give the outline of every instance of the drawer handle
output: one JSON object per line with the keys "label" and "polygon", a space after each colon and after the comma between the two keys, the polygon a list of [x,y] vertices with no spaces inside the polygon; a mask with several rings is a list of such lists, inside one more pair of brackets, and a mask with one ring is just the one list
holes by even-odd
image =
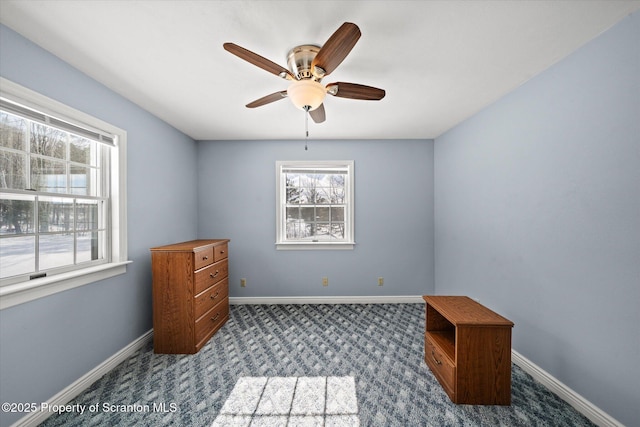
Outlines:
{"label": "drawer handle", "polygon": [[212,316],[211,321],[215,322],[218,318],[220,313],[217,313],[213,318]]}
{"label": "drawer handle", "polygon": [[219,296],[219,291],[217,291],[214,296],[213,294],[209,296],[211,297],[209,298],[213,299],[217,298],[218,294]]}
{"label": "drawer handle", "polygon": [[216,270],[215,274],[211,273],[210,272],[210,277],[213,278],[214,278],[219,274],[219,270]]}
{"label": "drawer handle", "polygon": [[434,351],[432,351],[432,356],[434,361],[435,361],[437,365],[441,365],[443,363],[437,359],[436,359]]}
{"label": "drawer handle", "polygon": [[208,256],[204,256],[203,255],[202,260],[208,260],[209,257]]}
{"label": "drawer handle", "polygon": [[222,250],[221,249],[220,254],[224,254],[225,252],[226,251]]}

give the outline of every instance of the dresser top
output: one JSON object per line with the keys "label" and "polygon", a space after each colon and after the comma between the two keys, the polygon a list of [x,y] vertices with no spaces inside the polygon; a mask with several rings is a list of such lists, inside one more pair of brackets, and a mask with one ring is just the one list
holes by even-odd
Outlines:
{"label": "dresser top", "polygon": [[466,296],[423,296],[424,301],[435,309],[450,322],[455,325],[478,326],[498,326],[513,327],[514,323],[477,302]]}
{"label": "dresser top", "polygon": [[156,247],[149,249],[152,251],[173,251],[171,252],[182,251],[189,252],[196,251],[208,246],[216,246],[228,243],[231,240],[227,239],[199,239],[178,243]]}

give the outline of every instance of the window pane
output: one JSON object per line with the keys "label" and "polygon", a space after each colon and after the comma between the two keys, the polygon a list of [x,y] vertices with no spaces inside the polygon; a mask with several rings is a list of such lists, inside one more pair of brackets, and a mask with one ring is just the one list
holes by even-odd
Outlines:
{"label": "window pane", "polygon": [[[18,234],[33,233],[35,229],[35,220],[34,216],[35,196],[29,196],[5,194],[0,194],[0,234]],[[3,258],[3,269],[5,263]]]}
{"label": "window pane", "polygon": [[303,187],[299,187],[301,188],[298,188],[299,195],[298,196],[298,203],[313,203],[314,196],[312,192],[307,188]]}
{"label": "window pane", "polygon": [[31,125],[31,153],[62,159],[66,159],[67,133],[63,131],[47,126],[32,122]]}
{"label": "window pane", "polygon": [[345,189],[345,174],[336,174],[331,176],[330,185],[331,183],[330,196],[331,203],[336,204],[340,204],[345,203],[346,190]]}
{"label": "window pane", "polygon": [[307,237],[311,235],[311,229],[310,225],[306,224],[301,220],[288,220],[286,226],[286,234],[288,239],[301,239]]}
{"label": "window pane", "polygon": [[333,238],[336,239],[344,239],[345,235],[345,230],[344,223],[337,223],[333,222],[331,225],[331,233]]}
{"label": "window pane", "polygon": [[35,272],[35,236],[20,236],[0,239],[0,257],[2,260],[2,268],[0,268],[0,277],[3,278]]}
{"label": "window pane", "polygon": [[325,240],[330,237],[330,228],[329,224],[323,223],[321,224],[317,224],[315,228],[315,233],[314,237],[316,237],[320,239]]}
{"label": "window pane", "polygon": [[306,204],[314,203],[315,201],[315,190],[311,188],[306,188],[302,187],[304,188],[300,188],[300,194],[299,203]]}
{"label": "window pane", "polygon": [[330,203],[333,204],[342,204],[346,203],[346,194],[345,192],[340,190],[332,189],[331,192],[330,199]]}
{"label": "window pane", "polygon": [[97,155],[96,143],[88,139],[75,135],[70,135],[70,159],[71,161],[93,166],[97,166],[96,153]]}
{"label": "window pane", "polygon": [[315,203],[318,204],[328,204],[331,202],[330,199],[330,188],[320,187],[316,189],[315,196]]}
{"label": "window pane", "polygon": [[286,173],[285,175],[286,183],[287,187],[291,186],[294,187],[299,187],[300,185],[300,175],[297,173]]}
{"label": "window pane", "polygon": [[297,219],[301,218],[298,216],[300,215],[298,207],[287,207],[286,210],[287,220],[292,219]]}
{"label": "window pane", "polygon": [[287,198],[286,203],[289,204],[297,204],[302,203],[302,190],[299,188],[289,187],[288,186],[286,191],[287,193]]}
{"label": "window pane", "polygon": [[99,223],[99,201],[83,201],[81,202],[77,202],[75,216],[76,220],[76,224],[75,228],[77,231],[96,230],[100,228]]}
{"label": "window pane", "polygon": [[333,174],[330,179],[331,187],[336,190],[339,190],[344,191],[345,185],[345,175],[343,174]]}
{"label": "window pane", "polygon": [[34,190],[46,192],[63,193],[67,193],[67,184],[66,167],[64,162],[35,157],[31,157],[31,186]]}
{"label": "window pane", "polygon": [[331,207],[331,219],[333,222],[338,221],[344,221],[344,207]]}
{"label": "window pane", "polygon": [[330,208],[328,207],[323,206],[320,206],[316,207],[316,220],[319,221],[328,221],[330,220],[329,216]]}
{"label": "window pane", "polygon": [[0,149],[0,188],[18,189],[22,190],[26,188],[26,154],[15,153],[3,150]]}
{"label": "window pane", "polygon": [[314,207],[301,207],[300,211],[301,215],[301,219],[306,222],[314,222],[315,218]]}
{"label": "window pane", "polygon": [[74,264],[74,239],[72,233],[64,233],[66,234],[42,235],[39,236],[39,270],[43,270],[70,265]]}
{"label": "window pane", "polygon": [[76,261],[77,263],[100,259],[103,258],[102,252],[100,249],[99,243],[104,237],[104,232],[86,232],[82,233],[78,233],[76,238],[77,252],[77,257]]}
{"label": "window pane", "polygon": [[70,194],[87,195],[96,196],[97,182],[97,169],[76,165],[70,165]]}
{"label": "window pane", "polygon": [[73,200],[61,198],[56,199],[52,198],[41,198],[38,204],[39,232],[52,232],[73,231]]}
{"label": "window pane", "polygon": [[4,112],[0,112],[0,146],[18,150],[25,151],[26,147],[26,121],[20,117]]}

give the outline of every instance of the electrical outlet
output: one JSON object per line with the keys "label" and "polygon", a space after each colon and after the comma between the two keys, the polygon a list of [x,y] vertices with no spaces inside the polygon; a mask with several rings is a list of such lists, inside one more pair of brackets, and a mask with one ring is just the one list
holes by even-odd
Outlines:
{"label": "electrical outlet", "polygon": [[240,286],[242,287],[246,287],[246,278],[241,278],[240,281]]}
{"label": "electrical outlet", "polygon": [[378,277],[378,286],[383,286],[384,284],[384,278],[382,277]]}
{"label": "electrical outlet", "polygon": [[328,286],[328,277],[323,277],[322,280],[322,285],[324,286]]}

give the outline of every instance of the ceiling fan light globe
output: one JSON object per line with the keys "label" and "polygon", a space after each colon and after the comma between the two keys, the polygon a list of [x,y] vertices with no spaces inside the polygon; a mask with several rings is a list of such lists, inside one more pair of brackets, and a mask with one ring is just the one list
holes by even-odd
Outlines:
{"label": "ceiling fan light globe", "polygon": [[297,108],[304,110],[306,106],[309,106],[309,111],[312,111],[321,106],[326,95],[326,88],[316,81],[312,80],[300,80],[292,82],[287,90],[288,97]]}

